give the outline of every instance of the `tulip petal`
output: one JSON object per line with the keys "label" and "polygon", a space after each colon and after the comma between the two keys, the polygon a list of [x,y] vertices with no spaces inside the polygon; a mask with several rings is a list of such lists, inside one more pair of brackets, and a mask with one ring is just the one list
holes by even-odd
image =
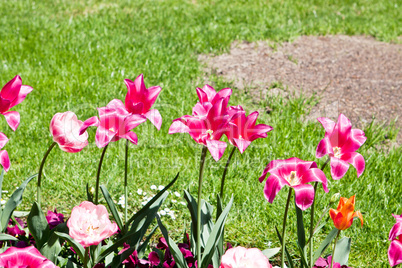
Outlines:
{"label": "tulip petal", "polygon": [[314,188],[312,185],[306,184],[299,184],[301,185],[293,186],[293,188],[295,191],[295,200],[296,204],[300,209],[304,211],[312,205],[314,198]]}
{"label": "tulip petal", "polygon": [[336,217],[340,212],[336,210],[331,208],[329,212],[329,214],[332,220],[335,221]]}
{"label": "tulip petal", "polygon": [[346,142],[341,149],[342,152],[353,152],[357,150],[364,144],[367,139],[365,136],[365,134],[362,130],[358,129],[352,129],[349,138]]}
{"label": "tulip petal", "polygon": [[241,139],[236,139],[235,137],[234,141],[236,146],[239,150],[241,153],[242,154],[247,148],[251,143],[251,141],[249,141]]}
{"label": "tulip petal", "polygon": [[325,130],[325,135],[329,134],[333,132],[335,126],[335,122],[331,120],[329,118],[321,117],[320,117],[316,119],[321,123]]}
{"label": "tulip petal", "polygon": [[335,126],[333,131],[329,137],[331,143],[333,147],[343,147],[343,146],[349,138],[351,131],[352,126],[350,120],[345,116],[341,113],[338,118],[338,120]]}
{"label": "tulip petal", "polygon": [[206,102],[211,102],[211,104],[213,99],[216,95],[216,92],[214,88],[211,86],[207,84],[201,89],[199,88],[196,89],[197,93],[198,96],[201,103]]}
{"label": "tulip petal", "polygon": [[128,116],[124,119],[124,122],[125,126],[124,127],[125,133],[128,132],[146,121],[146,117],[142,115],[137,114],[133,114]]}
{"label": "tulip petal", "polygon": [[118,99],[114,99],[108,103],[106,107],[112,109],[116,110],[119,114],[124,115],[128,115],[129,113],[126,108],[122,101]]}
{"label": "tulip petal", "polygon": [[268,202],[269,202],[272,204],[274,199],[278,193],[283,187],[286,183],[284,180],[277,176],[273,174],[268,177],[264,187],[264,195]]}
{"label": "tulip petal", "polygon": [[[265,138],[269,135],[267,133],[273,130],[273,127],[264,124],[260,124],[256,126],[249,132],[252,132],[251,135],[249,135],[248,139],[251,141],[253,141],[258,138]],[[253,133],[255,134],[252,134]]]}
{"label": "tulip petal", "polygon": [[330,162],[331,168],[331,175],[334,180],[338,180],[342,178],[346,173],[347,172],[349,167],[349,163],[343,160],[333,157],[331,157],[331,164]]}
{"label": "tulip petal", "polygon": [[154,109],[148,111],[145,115],[147,119],[149,119],[152,124],[159,130],[160,130],[162,123],[162,118],[158,110]]}
{"label": "tulip petal", "polygon": [[138,141],[138,137],[137,137],[136,133],[129,131],[131,132],[128,132],[124,135],[120,136],[120,137],[128,140],[135,145],[137,145]]}
{"label": "tulip petal", "polygon": [[224,88],[222,89],[217,93],[216,94],[212,100],[210,101],[213,103],[214,103],[220,99],[221,98],[225,98],[229,97],[229,99],[232,93],[232,89],[230,88]]}
{"label": "tulip petal", "polygon": [[357,177],[360,177],[364,171],[365,169],[365,162],[364,157],[360,154],[356,152],[348,152],[350,153],[346,153],[341,156],[341,159],[351,164],[356,168],[357,172]]}
{"label": "tulip petal", "polygon": [[9,140],[5,134],[1,132],[0,133],[0,149],[2,149],[8,141]]}
{"label": "tulip petal", "polygon": [[108,130],[102,127],[98,127],[96,133],[95,138],[96,144],[98,148],[102,148],[109,144],[115,137],[116,135],[116,133]]}
{"label": "tulip petal", "polygon": [[391,266],[392,267],[393,267],[402,263],[402,241],[397,240],[393,240],[390,245],[388,251],[388,259]]}
{"label": "tulip petal", "polygon": [[326,155],[329,154],[333,154],[333,150],[332,146],[328,137],[326,137],[320,141],[317,147],[316,152],[316,158],[321,158]]}
{"label": "tulip petal", "polygon": [[26,97],[31,91],[32,93],[33,88],[29,86],[25,85],[22,85],[18,95],[16,99],[15,99],[11,102],[10,107],[11,108],[21,103]]}
{"label": "tulip petal", "polygon": [[401,234],[402,236],[402,222],[397,222],[391,229],[389,235],[389,240],[393,240],[400,236]]}
{"label": "tulip petal", "polygon": [[142,112],[148,112],[155,102],[160,93],[162,89],[160,86],[152,86],[147,89],[145,95],[144,111]]}
{"label": "tulip petal", "polygon": [[323,171],[317,168],[312,168],[303,173],[301,183],[305,184],[306,183],[312,182],[314,181],[321,182],[323,186],[325,192],[328,193],[327,183],[327,179]]}
{"label": "tulip petal", "polygon": [[361,223],[361,227],[363,227],[363,217],[360,211],[356,211],[353,215],[352,219],[353,218],[355,218],[356,217],[360,219]]}
{"label": "tulip petal", "polygon": [[3,167],[6,172],[10,169],[10,162],[8,154],[6,150],[1,150],[0,153],[0,163]]}
{"label": "tulip petal", "polygon": [[86,131],[88,127],[93,126],[99,127],[100,122],[97,116],[94,116],[84,121],[82,126],[80,127],[79,134],[81,135]]}
{"label": "tulip petal", "polygon": [[10,112],[3,113],[8,124],[13,131],[14,131],[18,128],[20,121],[20,114],[16,111],[8,111]]}
{"label": "tulip petal", "polygon": [[12,102],[17,98],[20,91],[22,84],[21,76],[17,75],[5,85],[4,86],[1,91],[0,93],[1,97]]}
{"label": "tulip petal", "polygon": [[188,126],[182,122],[176,119],[178,121],[173,121],[169,129],[169,134],[180,133],[188,133],[190,130]]}
{"label": "tulip petal", "polygon": [[222,157],[225,150],[227,146],[227,143],[222,141],[214,140],[207,139],[206,144],[208,149],[215,161],[220,161],[218,160]]}

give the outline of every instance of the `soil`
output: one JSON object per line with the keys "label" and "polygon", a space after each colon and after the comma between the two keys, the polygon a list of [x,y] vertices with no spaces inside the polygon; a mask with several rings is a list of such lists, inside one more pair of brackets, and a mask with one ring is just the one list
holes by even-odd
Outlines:
{"label": "soil", "polygon": [[[208,70],[223,76],[226,80],[234,82],[237,88],[250,90],[255,98],[260,98],[269,94],[276,94],[287,95],[291,91],[298,93],[302,92],[306,97],[316,93],[321,99],[308,116],[311,120],[321,116],[325,116],[336,120],[339,113],[343,113],[351,120],[353,125],[360,127],[372,121],[373,116],[380,122],[388,123],[402,115],[402,44],[383,43],[370,37],[338,35],[334,36],[301,36],[293,42],[286,42],[279,45],[261,41],[256,43],[234,42],[229,53],[216,56],[212,55],[200,55],[200,60],[207,64]],[[402,144],[402,133],[398,133],[398,143]],[[397,127],[402,127],[402,118],[396,122]]]}

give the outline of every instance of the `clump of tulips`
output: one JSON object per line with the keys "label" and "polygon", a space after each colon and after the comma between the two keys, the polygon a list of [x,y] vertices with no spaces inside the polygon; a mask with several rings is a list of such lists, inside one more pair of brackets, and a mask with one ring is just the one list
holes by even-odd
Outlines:
{"label": "clump of tulips", "polygon": [[[258,180],[266,183],[262,193],[271,204],[282,189],[288,185],[288,196],[285,204],[282,231],[276,230],[282,248],[263,250],[239,247],[229,248],[225,253],[224,240],[224,226],[233,202],[233,196],[225,206],[223,202],[225,180],[231,160],[237,149],[242,154],[257,138],[266,138],[273,128],[265,124],[257,124],[258,112],[246,113],[242,106],[229,106],[232,91],[229,87],[217,91],[209,85],[196,89],[199,101],[194,105],[191,115],[185,115],[172,121],[168,134],[188,133],[199,146],[201,153],[198,182],[198,195],[194,197],[184,189],[184,196],[192,220],[190,234],[185,236],[185,242],[177,244],[173,241],[158,215],[158,211],[167,196],[167,190],[178,180],[178,175],[135,214],[130,216],[127,210],[128,190],[128,156],[130,143],[138,145],[138,137],[133,129],[149,120],[159,131],[162,123],[162,117],[158,110],[152,108],[162,89],[158,85],[146,88],[143,75],[139,75],[134,81],[124,80],[128,90],[124,103],[118,99],[111,100],[106,107],[98,107],[98,115],[81,122],[72,111],[54,114],[49,127],[53,139],[40,164],[38,173],[26,179],[13,194],[0,212],[1,241],[5,249],[0,255],[0,267],[100,267],[142,267],[185,268],[189,267],[208,268],[243,268],[248,267],[273,268],[268,259],[281,251],[281,267],[285,267],[285,258],[289,267],[295,267],[295,262],[286,247],[286,231],[288,210],[294,197],[297,220],[300,267],[347,267],[351,239],[346,237],[340,238],[340,233],[351,226],[355,217],[359,218],[363,227],[363,215],[355,209],[355,196],[346,198],[336,195],[331,198],[324,213],[315,221],[315,202],[321,183],[324,193],[328,193],[328,180],[323,170],[329,163],[332,179],[339,180],[344,176],[352,164],[357,171],[357,177],[361,176],[365,168],[365,159],[356,151],[367,141],[364,132],[353,128],[349,120],[341,113],[336,123],[327,118],[318,118],[325,131],[324,137],[317,146],[316,158],[328,157],[319,169],[315,161],[303,160],[295,157],[270,161]],[[89,182],[86,189],[87,199],[73,208],[70,216],[66,221],[63,214],[50,210],[45,217],[41,207],[42,194],[41,189],[43,171],[47,157],[56,145],[63,151],[70,153],[79,153],[88,145],[88,127],[96,127],[95,144],[102,149],[96,175],[94,191],[90,191]],[[106,187],[101,184],[101,172],[103,160],[109,145],[125,138],[124,217],[120,216],[117,208]],[[213,206],[202,198],[202,187],[208,151],[216,162],[221,159],[228,145],[221,137],[226,136],[232,148],[222,175],[220,191],[217,195],[217,205],[215,221],[213,221]],[[21,78],[17,76],[4,86],[0,93],[0,113],[4,115],[9,126],[15,131],[20,123],[19,113],[9,109],[22,102],[31,91],[31,87],[22,85]],[[12,213],[21,202],[24,190],[29,182],[37,176],[37,198],[26,218],[26,224]],[[391,265],[395,266],[402,262],[402,216],[394,216],[397,221],[389,236],[391,243],[388,254]],[[314,251],[314,236],[323,228],[322,219],[328,212],[335,226],[318,248]],[[8,152],[3,149],[0,153],[0,164],[4,167],[0,177],[0,189],[4,174],[10,167]],[[154,249],[146,254],[151,238],[158,226],[163,236]],[[309,236],[306,240],[303,214],[310,207]],[[9,139],[0,131],[0,150],[4,147]],[[321,257],[333,241],[332,254]],[[99,189],[109,210],[100,203]],[[339,200],[337,209],[329,208]]]}

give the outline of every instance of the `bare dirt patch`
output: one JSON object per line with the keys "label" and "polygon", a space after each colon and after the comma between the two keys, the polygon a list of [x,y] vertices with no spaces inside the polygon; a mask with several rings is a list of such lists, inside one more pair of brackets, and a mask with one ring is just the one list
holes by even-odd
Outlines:
{"label": "bare dirt patch", "polygon": [[[339,113],[344,113],[356,125],[361,126],[372,121],[373,114],[378,121],[388,122],[402,115],[402,45],[379,42],[373,38],[360,36],[338,36],[303,36],[291,43],[286,42],[276,47],[271,46],[266,42],[249,43],[243,42],[236,42],[232,45],[230,53],[217,56],[207,55],[200,56],[200,60],[208,64],[208,70],[223,76],[227,80],[234,81],[236,87],[241,88],[246,87],[252,89],[254,98],[260,98],[266,94],[279,94],[286,95],[290,91],[301,92],[308,97],[315,93],[320,97],[320,101],[312,110],[308,118],[312,119],[320,116],[324,116],[336,119]],[[273,83],[283,84],[282,89],[269,89]],[[401,118],[397,123],[398,128],[402,126]],[[400,145],[401,136],[400,132],[398,139]]]}

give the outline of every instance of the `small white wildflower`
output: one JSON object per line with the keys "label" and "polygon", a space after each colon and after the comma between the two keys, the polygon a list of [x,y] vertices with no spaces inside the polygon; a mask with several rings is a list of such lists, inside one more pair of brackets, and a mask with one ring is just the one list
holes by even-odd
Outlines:
{"label": "small white wildflower", "polygon": [[125,199],[124,195],[123,195],[119,197],[119,200],[118,205],[119,205],[124,208],[125,208]]}
{"label": "small white wildflower", "polygon": [[157,186],[155,185],[151,185],[150,189],[151,187],[151,190],[157,190]]}
{"label": "small white wildflower", "polygon": [[175,220],[176,218],[174,214],[174,211],[171,211],[167,214],[172,218],[170,219]]}
{"label": "small white wildflower", "polygon": [[143,196],[146,196],[148,194],[145,192],[143,192]]}
{"label": "small white wildflower", "polygon": [[182,202],[179,203],[182,205],[186,205],[186,203],[182,201]]}
{"label": "small white wildflower", "polygon": [[165,208],[164,210],[167,214],[168,213],[171,211],[169,208]]}
{"label": "small white wildflower", "polygon": [[163,185],[159,185],[158,190],[159,188],[159,192],[160,191],[164,189],[164,186]]}
{"label": "small white wildflower", "polygon": [[144,206],[147,204],[146,200],[145,202],[144,200],[141,204]]}
{"label": "small white wildflower", "polygon": [[161,214],[159,215],[165,216],[166,214],[167,213],[163,210],[159,212]]}
{"label": "small white wildflower", "polygon": [[138,189],[137,192],[138,195],[142,195],[143,192],[142,189]]}
{"label": "small white wildflower", "polygon": [[173,199],[170,201],[173,203],[177,203],[177,200]]}
{"label": "small white wildflower", "polygon": [[3,199],[1,199],[1,205],[7,204],[5,203],[7,202]]}
{"label": "small white wildflower", "polygon": [[178,197],[180,197],[181,196],[179,192],[178,193],[177,191],[173,193]]}

